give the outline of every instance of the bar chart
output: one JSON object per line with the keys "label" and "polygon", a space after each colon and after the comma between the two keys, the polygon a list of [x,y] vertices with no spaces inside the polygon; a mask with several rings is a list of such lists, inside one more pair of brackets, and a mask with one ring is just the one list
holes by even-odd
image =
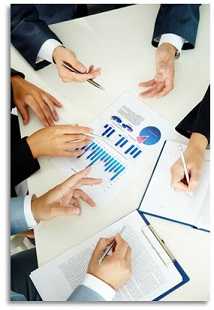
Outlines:
{"label": "bar chart", "polygon": [[113,147],[115,147],[120,154],[128,158],[134,159],[138,157],[142,152],[142,151],[141,147],[132,142],[135,142],[135,139],[131,137],[112,125],[113,124],[105,124],[104,127],[104,131],[101,132],[101,136],[111,141]]}
{"label": "bar chart", "polygon": [[122,173],[125,169],[125,165],[123,164],[117,159],[107,151],[101,146],[94,142],[93,142],[84,148],[84,152],[83,154],[79,156],[79,158],[84,159],[88,164],[88,166],[92,166],[98,163],[99,161],[99,164],[102,163],[105,176],[108,175],[108,178],[111,182],[116,180]]}

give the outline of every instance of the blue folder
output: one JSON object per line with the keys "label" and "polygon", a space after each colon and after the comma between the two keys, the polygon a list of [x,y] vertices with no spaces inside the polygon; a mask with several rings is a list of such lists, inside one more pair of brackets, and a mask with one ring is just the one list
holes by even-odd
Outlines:
{"label": "blue folder", "polygon": [[[159,215],[152,213],[151,213],[144,211],[141,210],[140,212],[147,215],[159,218],[170,221],[181,224],[192,227],[192,228],[200,230],[207,232],[211,232],[209,230],[192,225],[192,224],[180,221],[170,218]],[[139,204],[138,210],[139,209],[142,203],[147,191],[153,176],[156,168],[160,159],[166,143],[166,140],[163,145],[157,160],[152,172],[151,176],[150,177],[144,193],[142,198]]]}
{"label": "blue folder", "polygon": [[[179,263],[171,253],[162,239],[160,239],[160,237],[157,239],[165,251],[172,261],[178,272],[181,275],[182,279],[180,282],[170,289],[154,299],[152,300],[155,301],[159,301],[177,289],[182,286],[190,280],[189,276],[186,273],[182,267]],[[151,226],[150,222],[148,220],[144,214],[140,211],[138,209],[138,212],[146,224],[146,225]],[[154,234],[155,238],[157,238],[157,234]],[[154,232],[154,229],[153,230]]]}

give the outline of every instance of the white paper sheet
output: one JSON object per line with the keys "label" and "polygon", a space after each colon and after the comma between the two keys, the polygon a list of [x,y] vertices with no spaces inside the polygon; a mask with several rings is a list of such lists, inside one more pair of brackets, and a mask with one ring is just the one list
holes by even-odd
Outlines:
{"label": "white paper sheet", "polygon": [[81,244],[71,249],[64,254],[60,256],[31,273],[31,278],[43,300],[48,301],[66,301],[69,297],[74,289],[83,281],[85,273],[87,270],[88,263],[96,244],[100,237],[106,237],[111,236],[121,231],[124,226],[122,236],[129,244],[132,249],[132,263],[133,273],[132,277],[123,288],[118,291],[115,296],[114,301],[136,301],[141,300],[145,301],[152,300],[176,285],[182,280],[181,276],[168,256],[140,216],[136,210],[134,212],[100,232],[95,236]]}
{"label": "white paper sheet", "polygon": [[[173,131],[168,122],[155,112],[149,108],[138,98],[138,94],[134,91],[127,91],[122,94],[115,102],[100,115],[91,126],[94,130],[94,133],[102,138],[94,138],[93,142],[86,147],[83,155],[79,158],[61,160],[61,168],[66,174],[70,171],[78,171],[90,165],[92,168],[90,175],[94,177],[102,178],[102,185],[90,188],[90,187],[85,188],[88,194],[92,195],[97,204],[102,204],[103,201],[121,193],[123,188],[127,188],[130,178],[136,174],[136,171],[141,171],[142,178],[149,177],[148,172],[148,166],[152,170],[164,142]],[[55,158],[53,164],[57,161]]]}
{"label": "white paper sheet", "polygon": [[[196,226],[196,227],[209,230],[209,188],[209,168],[210,170],[209,160],[205,160],[203,171],[198,188],[190,195],[187,193],[179,192],[174,190],[171,185],[171,177],[170,168],[180,156],[178,149],[179,143],[172,141],[167,141],[159,161],[152,178],[145,196],[141,205],[140,210],[146,212],[164,217],[182,222]],[[184,150],[185,146],[183,146]]]}

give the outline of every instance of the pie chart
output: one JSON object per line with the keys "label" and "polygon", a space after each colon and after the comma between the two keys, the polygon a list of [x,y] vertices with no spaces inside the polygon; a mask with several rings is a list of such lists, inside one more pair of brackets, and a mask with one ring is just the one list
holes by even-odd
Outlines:
{"label": "pie chart", "polygon": [[137,136],[137,141],[138,143],[142,143],[146,145],[151,145],[155,144],[159,141],[161,137],[161,133],[159,129],[157,127],[151,126],[150,126],[143,128],[140,132],[138,138]]}

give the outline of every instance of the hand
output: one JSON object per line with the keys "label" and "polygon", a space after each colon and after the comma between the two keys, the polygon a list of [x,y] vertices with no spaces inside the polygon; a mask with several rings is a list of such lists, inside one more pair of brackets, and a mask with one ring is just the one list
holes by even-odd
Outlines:
{"label": "hand", "polygon": [[30,107],[45,127],[54,125],[54,121],[58,121],[58,115],[55,107],[62,107],[62,104],[58,101],[52,96],[38,87],[32,84],[21,77],[17,75],[11,78],[13,93],[14,102],[16,106],[22,117],[23,121],[25,125],[29,123],[30,118],[29,114],[28,107]]}
{"label": "hand", "polygon": [[90,171],[90,168],[87,168],[75,174],[62,183],[58,185],[49,191],[45,194],[39,197],[32,200],[32,212],[35,219],[38,222],[51,219],[57,216],[79,215],[81,210],[80,207],[80,199],[86,202],[89,206],[94,207],[96,206],[95,202],[82,190],[79,188],[83,185],[90,185],[88,186],[96,185],[101,183],[101,179],[91,178],[87,177]]}
{"label": "hand", "polygon": [[86,127],[82,127],[77,125],[57,125],[53,127],[44,128],[37,131],[27,138],[27,142],[31,150],[33,157],[37,158],[41,156],[49,156],[72,157],[76,157],[82,154],[83,150],[80,149],[88,144],[89,144],[92,138],[86,135],[92,132],[91,128]]}
{"label": "hand", "polygon": [[141,82],[138,86],[146,88],[146,91],[140,93],[140,97],[144,98],[147,97],[156,97],[158,98],[166,95],[173,89],[174,85],[174,66],[175,54],[176,50],[174,46],[168,43],[163,43],[157,48],[156,55],[156,74],[154,78],[154,79],[145,82]]}
{"label": "hand", "polygon": [[35,239],[34,232],[34,231],[32,228],[31,230],[23,231],[25,232],[18,233],[18,235],[25,238],[25,237],[31,239]]}
{"label": "hand", "polygon": [[[54,49],[53,54],[53,58],[55,62],[57,67],[58,73],[63,82],[69,82],[74,81],[83,82],[89,79],[93,79],[97,77],[101,73],[101,69],[99,68],[94,68],[94,66],[90,66],[88,70],[84,65],[80,63],[76,57],[76,55],[69,49],[59,46]],[[82,73],[73,73],[63,66],[63,61],[65,61],[69,63],[76,69]]]}
{"label": "hand", "polygon": [[[112,287],[113,289],[117,290],[121,287],[130,279],[131,275],[131,250],[126,241],[118,233],[114,238],[104,239],[104,238],[99,240],[90,260],[87,272],[102,280]],[[115,238],[116,245],[111,255],[106,256],[100,265],[99,263],[99,259],[103,253],[106,248]]]}
{"label": "hand", "polygon": [[205,150],[208,143],[206,137],[198,133],[193,133],[188,144],[187,148],[184,153],[184,157],[190,177],[189,185],[184,182],[185,178],[184,169],[182,164],[181,159],[177,160],[171,168],[171,183],[175,190],[193,192],[197,188],[202,171],[204,159]]}

